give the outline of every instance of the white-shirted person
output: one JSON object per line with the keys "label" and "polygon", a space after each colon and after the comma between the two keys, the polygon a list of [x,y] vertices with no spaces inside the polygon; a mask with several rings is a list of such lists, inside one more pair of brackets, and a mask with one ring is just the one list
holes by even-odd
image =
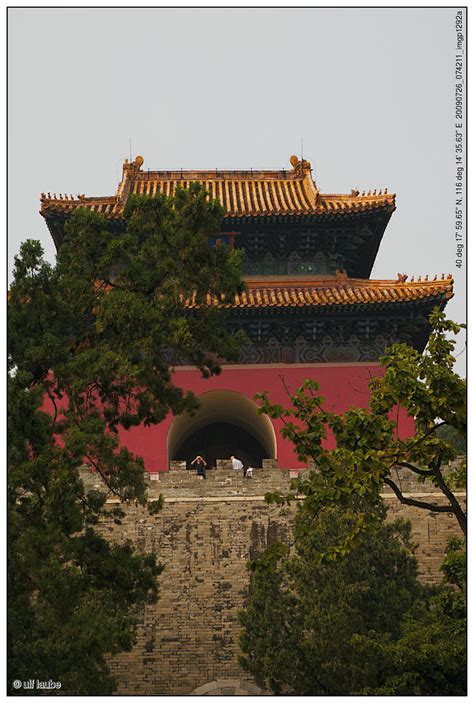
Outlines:
{"label": "white-shirted person", "polygon": [[243,469],[243,464],[239,459],[234,456],[231,456],[230,458],[234,470],[239,470],[239,471]]}

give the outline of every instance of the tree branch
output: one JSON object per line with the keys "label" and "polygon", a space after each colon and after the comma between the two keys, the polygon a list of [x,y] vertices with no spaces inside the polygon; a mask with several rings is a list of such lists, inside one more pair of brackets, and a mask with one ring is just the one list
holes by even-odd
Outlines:
{"label": "tree branch", "polygon": [[422,437],[420,437],[415,441],[411,444],[407,443],[408,445],[407,449],[410,451],[419,444],[423,442],[439,428],[447,425],[448,424],[444,421],[436,425],[425,433]]}
{"label": "tree branch", "polygon": [[55,431],[54,428],[55,427],[58,414],[58,410],[56,402],[54,398],[54,396],[48,389],[47,394],[52,403],[54,407],[53,426],[52,432],[51,435],[53,435]]}
{"label": "tree branch", "polygon": [[437,480],[439,487],[450,503],[453,511],[464,535],[467,536],[467,516],[454,495],[445,482],[441,470],[441,459],[439,459],[437,465],[433,470],[435,476]]}
{"label": "tree branch", "polygon": [[410,463],[405,461],[401,461],[403,462],[397,462],[398,465],[404,468],[406,468],[415,473],[419,475],[425,476],[427,477],[431,475],[432,477],[433,473],[433,470],[429,469],[430,470],[425,470],[421,469]]}
{"label": "tree branch", "polygon": [[115,489],[111,486],[107,477],[100,467],[100,465],[91,458],[90,455],[86,454],[85,457],[92,464],[99,474],[103,480],[109,492],[118,497],[122,500],[121,494]]}
{"label": "tree branch", "polygon": [[396,483],[387,477],[384,477],[383,482],[390,487],[395,494],[399,501],[403,504],[417,507],[434,512],[447,513],[453,513],[454,511],[451,505],[447,505],[443,506],[418,500],[404,496],[402,492],[396,484]]}

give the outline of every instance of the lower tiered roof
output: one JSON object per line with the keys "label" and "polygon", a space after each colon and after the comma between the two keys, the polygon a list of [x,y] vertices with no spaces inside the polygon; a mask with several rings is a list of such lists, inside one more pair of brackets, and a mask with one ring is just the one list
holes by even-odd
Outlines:
{"label": "lower tiered roof", "polygon": [[[208,295],[205,304],[229,309],[292,308],[339,308],[358,305],[371,306],[395,306],[405,303],[438,302],[444,305],[453,295],[453,280],[450,274],[445,278],[444,273],[439,281],[436,276],[433,280],[412,279],[408,282],[403,275],[397,280],[372,280],[348,278],[342,275],[323,280],[303,282],[301,279],[247,280],[247,290],[235,296],[233,300]],[[191,309],[199,307],[199,303],[193,298],[184,301],[186,308]]]}

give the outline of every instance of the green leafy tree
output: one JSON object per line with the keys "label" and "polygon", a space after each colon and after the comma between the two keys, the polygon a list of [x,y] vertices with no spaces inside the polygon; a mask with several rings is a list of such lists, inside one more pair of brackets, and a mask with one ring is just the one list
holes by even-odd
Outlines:
{"label": "green leafy tree", "polygon": [[[403,521],[388,524],[379,517],[360,537],[358,543],[337,558],[321,559],[330,547],[357,523],[357,512],[330,507],[314,512],[309,503],[298,509],[294,527],[294,548],[290,551],[284,544],[273,544],[251,565],[251,590],[246,608],[239,616],[243,628],[241,636],[241,666],[255,677],[257,683],[278,695],[350,695],[354,694],[459,695],[466,691],[465,591],[444,587],[434,594],[418,582],[416,561],[412,555],[409,524]],[[462,557],[459,552],[451,560],[458,563],[450,570],[459,576],[459,561]]]}
{"label": "green leafy tree", "polygon": [[[305,478],[294,482],[290,495],[268,494],[267,501],[281,503],[298,500],[293,552],[280,545],[274,545],[252,564],[252,586],[248,607],[240,618],[244,628],[241,642],[243,667],[276,693],[316,694],[461,695],[466,692],[466,640],[465,549],[461,539],[450,543],[443,568],[448,585],[433,593],[417,583],[406,550],[409,545],[406,531],[397,549],[392,543],[399,525],[389,526],[380,523],[383,506],[380,491],[388,486],[402,503],[434,512],[454,513],[464,534],[466,530],[466,513],[455,492],[465,487],[466,461],[453,462],[459,453],[450,440],[450,432],[466,436],[466,383],[454,372],[453,341],[447,337],[461,328],[436,309],[430,319],[433,330],[424,354],[404,344],[393,345],[381,359],[386,373],[372,381],[369,409],[352,408],[340,416],[326,409],[316,382],[308,379],[290,398],[291,409],[271,403],[266,393],[260,395],[261,411],[284,422],[282,434],[293,442],[300,461],[312,460],[314,467]],[[405,494],[397,474],[402,469],[439,489],[439,497],[414,498]],[[401,439],[396,429],[400,407],[415,419],[415,436]],[[326,440],[332,435],[335,449],[327,449]],[[398,560],[404,548],[404,562]]]}
{"label": "green leafy tree", "polygon": [[239,615],[243,630],[241,641],[243,667],[255,676],[258,683],[277,694],[322,695],[347,695],[353,693],[372,673],[373,661],[364,670],[354,666],[351,637],[374,632],[398,636],[402,616],[416,600],[421,590],[416,578],[416,561],[410,553],[409,530],[406,523],[384,524],[379,520],[370,531],[365,531],[358,545],[337,559],[321,560],[321,556],[333,542],[341,540],[346,531],[351,529],[358,516],[349,510],[329,508],[310,515],[308,505],[299,510],[294,523],[294,552],[278,542],[268,548],[261,557],[251,564],[251,591],[247,608]]}
{"label": "green leafy tree", "polygon": [[[40,242],[27,240],[15,260],[14,280],[9,294],[9,466],[8,470],[9,538],[8,590],[9,600],[9,680],[34,678],[61,681],[63,694],[111,694],[116,686],[107,664],[107,656],[132,647],[139,608],[157,598],[157,577],[163,569],[154,555],[136,555],[129,544],[111,545],[99,535],[95,527],[106,509],[119,522],[124,500],[146,504],[143,460],[118,445],[118,429],[158,423],[171,411],[176,414],[197,408],[196,398],[173,385],[170,369],[170,355],[178,354],[208,377],[220,372],[219,358],[238,359],[240,337],[226,332],[222,322],[222,311],[208,302],[241,291],[240,254],[225,247],[210,249],[207,239],[218,234],[223,211],[198,185],[178,191],[173,199],[130,197],[125,210],[126,228],[120,233],[102,217],[83,209],[76,212],[65,226],[66,237],[53,268],[44,260]],[[105,491],[87,491],[78,472],[86,460],[103,479]],[[111,495],[121,499],[114,509],[107,509],[105,503]],[[151,512],[161,508],[160,500],[147,503]]]}
{"label": "green leafy tree", "polygon": [[356,666],[368,661],[376,661],[384,677],[367,683],[359,693],[373,695],[467,695],[467,623],[466,600],[466,558],[465,543],[455,537],[447,546],[446,557],[442,567],[446,582],[455,587],[441,589],[431,597],[419,599],[402,620],[399,638],[383,636],[377,633],[353,637]]}
{"label": "green leafy tree", "polygon": [[[395,344],[380,358],[385,370],[384,375],[370,381],[371,394],[368,409],[351,408],[341,416],[326,409],[316,381],[308,380],[290,397],[291,409],[271,403],[267,393],[257,396],[261,402],[260,411],[283,420],[282,434],[293,442],[300,461],[312,460],[315,468],[307,478],[296,483],[299,494],[315,506],[347,506],[358,496],[361,506],[358,519],[339,545],[334,545],[327,553],[338,553],[349,547],[372,521],[376,519],[381,500],[380,493],[384,487],[390,488],[401,503],[438,513],[454,513],[462,532],[466,533],[467,520],[465,510],[456,493],[456,489],[465,486],[465,459],[452,468],[451,463],[458,454],[452,443],[440,435],[441,429],[449,427],[466,437],[466,383],[454,371],[454,340],[447,335],[458,333],[462,326],[448,320],[437,308],[430,317],[432,329],[425,352],[421,353],[407,344]],[[439,491],[439,498],[415,498],[406,494],[398,477],[401,468],[421,482],[431,482]],[[398,412],[401,407],[416,420],[414,436],[403,438],[397,432]],[[325,441],[331,433],[336,448],[328,450]],[[270,499],[281,502],[288,498],[274,494]]]}

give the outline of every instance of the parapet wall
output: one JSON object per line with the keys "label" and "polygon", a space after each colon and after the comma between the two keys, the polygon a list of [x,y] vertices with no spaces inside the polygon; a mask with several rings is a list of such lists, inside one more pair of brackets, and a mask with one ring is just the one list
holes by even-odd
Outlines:
{"label": "parapet wall", "polygon": [[[155,552],[166,568],[160,578],[160,597],[158,603],[142,609],[137,641],[132,651],[118,655],[112,660],[112,669],[119,682],[117,693],[133,695],[189,694],[195,691],[203,696],[219,693],[253,694],[257,692],[250,678],[243,673],[238,664],[238,635],[237,610],[243,606],[249,590],[247,562],[275,540],[289,541],[292,510],[288,507],[268,506],[263,497],[268,491],[289,489],[289,472],[273,468],[255,470],[253,479],[244,479],[241,473],[225,467],[209,472],[206,480],[199,480],[193,471],[174,470],[161,475],[160,481],[150,481],[150,499],[164,494],[164,509],[152,517],[143,507],[128,506],[122,525],[115,525],[111,519],[103,518],[100,528],[104,535],[117,542],[129,540],[142,552]],[[390,517],[401,516],[411,519],[422,578],[431,583],[439,581],[439,571],[447,538],[460,532],[455,518],[449,514],[437,514],[400,505],[392,494],[386,494]],[[415,484],[407,487],[412,494],[423,489],[426,498],[431,488]],[[89,473],[88,482],[95,481]]]}

